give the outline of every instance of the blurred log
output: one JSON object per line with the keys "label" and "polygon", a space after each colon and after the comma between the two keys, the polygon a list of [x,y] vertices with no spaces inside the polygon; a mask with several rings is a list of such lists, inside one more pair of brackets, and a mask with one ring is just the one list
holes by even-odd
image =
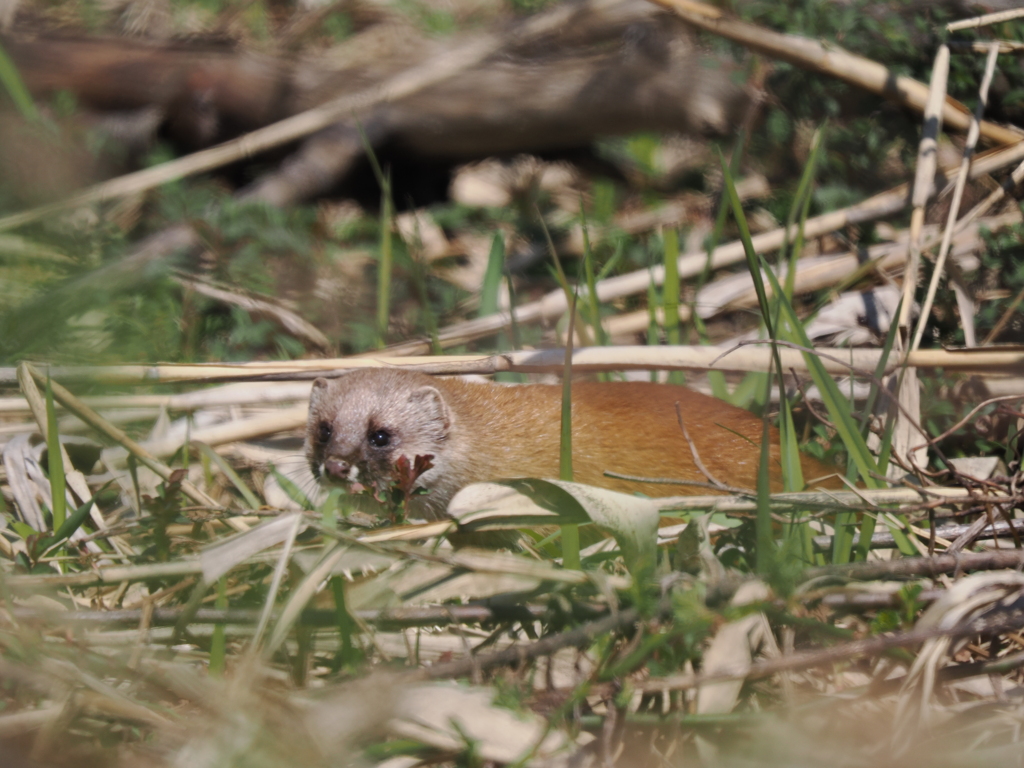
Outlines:
{"label": "blurred log", "polygon": [[[473,69],[405,99],[379,105],[359,118],[375,146],[446,164],[499,154],[533,153],[587,146],[600,136],[645,131],[727,132],[740,118],[749,101],[745,89],[733,82],[731,66],[699,51],[686,27],[641,0],[580,5],[572,24],[546,38],[508,46]],[[270,123],[327,100],[370,87],[442,50],[471,40],[474,33],[436,40],[405,29],[382,30],[374,27],[340,47],[341,65],[332,68],[323,61],[282,58],[200,44],[150,44],[122,39],[3,38],[0,42],[16,63],[30,91],[40,99],[59,91],[71,91],[83,108],[99,113],[159,109],[161,130],[186,151],[202,148]],[[305,151],[314,157],[304,166],[300,155],[287,174],[289,190],[271,196],[280,201],[308,196],[331,187],[363,150],[352,123],[319,135]],[[324,154],[330,155],[333,173],[324,173]],[[267,182],[282,186],[284,177]]]}
{"label": "blurred log", "polygon": [[[647,130],[727,132],[745,111],[749,99],[743,86],[735,83],[728,65],[698,49],[684,27],[642,0],[592,0],[573,4],[567,22],[557,24],[557,34],[515,36],[520,23],[510,25],[502,34],[509,43],[476,67],[396,101],[379,103],[357,116],[365,136],[378,152],[389,149],[430,160],[439,166],[495,154],[574,148],[607,134]],[[349,93],[364,91],[471,37],[435,39],[373,27],[343,46],[346,63],[332,69],[322,62],[293,61],[187,45],[146,45],[118,40],[81,41],[81,46],[51,39],[1,41],[18,64],[30,89],[40,98],[62,89],[74,93],[84,108],[108,114],[117,109],[160,113],[164,131],[179,126],[181,142],[209,142]],[[137,243],[125,257],[72,280],[0,320],[0,347],[16,348],[58,313],[73,314],[98,296],[135,286],[157,272],[154,265],[193,253],[202,241],[190,224],[176,224]],[[353,118],[312,135],[282,162],[235,196],[282,206],[294,204],[336,188],[365,152]],[[1,145],[0,170],[9,163],[3,153],[17,153],[15,145]],[[395,199],[404,204],[406,197],[396,191]],[[197,117],[189,123],[189,108]]]}

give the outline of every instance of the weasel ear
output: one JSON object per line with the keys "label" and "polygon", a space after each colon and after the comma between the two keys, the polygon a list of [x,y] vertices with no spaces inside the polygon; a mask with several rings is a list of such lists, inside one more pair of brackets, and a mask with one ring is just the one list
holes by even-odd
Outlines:
{"label": "weasel ear", "polygon": [[318,378],[313,381],[310,398],[312,404],[316,404],[321,398],[325,396],[329,385],[328,379],[322,378]]}
{"label": "weasel ear", "polygon": [[442,434],[442,436],[446,436],[451,425],[451,413],[440,391],[434,387],[428,385],[419,387],[411,392],[409,396],[409,401],[423,417],[424,422],[429,422],[435,425]]}

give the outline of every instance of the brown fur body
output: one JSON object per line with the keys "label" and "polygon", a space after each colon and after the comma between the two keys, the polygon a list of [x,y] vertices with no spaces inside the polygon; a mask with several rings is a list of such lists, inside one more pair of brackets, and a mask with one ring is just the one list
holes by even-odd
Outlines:
{"label": "brown fur body", "polygon": [[[441,518],[453,493],[473,482],[520,477],[558,478],[559,469],[561,385],[508,386],[440,378],[394,369],[363,369],[314,383],[307,430],[306,455],[314,474],[324,482],[338,484],[388,482],[398,456],[433,455],[433,466],[417,482],[430,493],[413,497],[410,511],[417,516]],[[650,478],[667,478],[707,483],[677,422],[676,401],[703,466],[719,481],[732,487],[755,488],[763,421],[749,412],[684,387],[640,382],[582,383],[572,384],[573,465],[575,481],[630,493],[639,492],[652,496],[705,494],[709,490],[695,486],[635,482],[603,476],[608,471]],[[834,473],[819,461],[803,455],[802,468],[807,482]],[[777,432],[772,429],[771,474],[773,491],[782,489]]]}

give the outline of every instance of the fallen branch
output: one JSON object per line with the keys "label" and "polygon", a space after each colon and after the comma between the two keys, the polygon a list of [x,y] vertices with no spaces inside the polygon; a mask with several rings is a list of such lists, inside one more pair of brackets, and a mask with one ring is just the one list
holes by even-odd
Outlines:
{"label": "fallen branch", "polygon": [[[358,610],[354,612],[359,620],[377,626],[409,627],[446,625],[453,623],[492,623],[502,621],[542,620],[551,613],[546,606],[516,604],[505,607],[497,607],[485,605],[413,606],[379,610]],[[97,627],[117,625],[138,626],[146,613],[145,609],[89,610],[58,612],[13,606],[9,612],[20,622],[33,623],[46,626]],[[263,610],[201,608],[190,615],[189,624],[214,624],[257,625]],[[325,628],[337,626],[338,618],[336,611],[315,609],[303,610],[297,623],[303,626]],[[149,626],[175,626],[186,611],[182,608],[154,608],[149,619]]]}
{"label": "fallen branch", "polygon": [[806,580],[823,577],[833,577],[863,580],[928,576],[933,577],[948,573],[984,570],[1017,569],[1024,568],[1024,550],[1013,549],[978,553],[961,553],[953,555],[938,555],[930,557],[906,558],[881,562],[862,562],[805,569],[802,577]]}
{"label": "fallen branch", "polygon": [[982,634],[994,634],[1019,630],[1024,622],[1024,613],[1013,610],[996,612],[953,627],[916,629],[908,632],[872,637],[840,644],[826,649],[799,652],[750,664],[737,664],[734,669],[709,675],[691,674],[676,675],[665,678],[648,680],[637,687],[645,693],[658,693],[691,689],[707,683],[728,680],[757,680],[782,672],[808,669],[845,662],[857,657],[875,656],[897,648],[914,647],[928,640],[946,636],[954,641]]}

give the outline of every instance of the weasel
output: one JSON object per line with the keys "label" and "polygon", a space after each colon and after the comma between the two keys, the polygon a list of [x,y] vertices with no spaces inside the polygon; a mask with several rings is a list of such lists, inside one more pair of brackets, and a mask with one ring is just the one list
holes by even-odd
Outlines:
{"label": "weasel", "polygon": [[[413,517],[442,518],[454,493],[474,482],[525,477],[557,478],[559,473],[561,385],[504,385],[434,377],[404,369],[357,369],[332,380],[316,379],[312,389],[305,445],[306,458],[315,477],[327,485],[386,485],[392,480],[396,460],[405,455],[411,466],[416,456],[432,455],[432,466],[415,483],[429,492],[410,496],[408,510]],[[604,476],[605,471],[642,477],[709,483],[708,475],[698,467],[676,416],[676,402],[701,464],[720,483],[734,487],[755,489],[763,426],[760,418],[745,410],[681,386],[641,382],[581,383],[572,384],[573,479],[582,483],[652,496],[707,494],[714,492],[698,486],[638,482]],[[805,481],[835,475],[833,470],[809,456],[800,457]],[[771,490],[782,490],[777,430],[771,429]]]}

